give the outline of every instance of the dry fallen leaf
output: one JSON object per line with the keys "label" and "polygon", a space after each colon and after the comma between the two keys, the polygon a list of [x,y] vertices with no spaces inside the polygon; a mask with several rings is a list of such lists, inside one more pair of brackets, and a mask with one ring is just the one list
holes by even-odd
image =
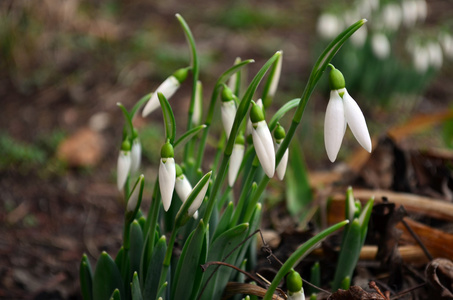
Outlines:
{"label": "dry fallen leaf", "polygon": [[447,259],[439,258],[435,259],[428,264],[425,272],[425,276],[430,285],[433,289],[434,296],[436,296],[436,299],[453,299],[453,262]]}
{"label": "dry fallen leaf", "polygon": [[357,286],[351,286],[348,290],[344,290],[340,289],[334,293],[329,296],[328,300],[386,300],[382,296],[376,293],[371,293],[364,291],[361,287]]}

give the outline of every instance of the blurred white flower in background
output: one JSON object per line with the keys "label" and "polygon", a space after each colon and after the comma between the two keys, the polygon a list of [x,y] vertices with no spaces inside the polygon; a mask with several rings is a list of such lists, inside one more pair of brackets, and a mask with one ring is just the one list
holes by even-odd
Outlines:
{"label": "blurred white flower in background", "polygon": [[391,50],[391,46],[389,41],[386,35],[382,33],[376,33],[372,35],[371,43],[373,54],[378,58],[382,60],[387,58],[390,54]]}

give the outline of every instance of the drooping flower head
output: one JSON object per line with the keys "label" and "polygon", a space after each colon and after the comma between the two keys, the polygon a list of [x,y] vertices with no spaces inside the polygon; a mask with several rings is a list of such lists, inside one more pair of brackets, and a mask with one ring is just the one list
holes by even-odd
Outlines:
{"label": "drooping flower head", "polygon": [[[186,201],[192,191],[192,185],[184,174],[182,169],[177,163],[176,166],[176,176],[175,189],[179,197],[183,203]],[[194,217],[196,220],[198,216],[198,212],[196,212],[195,212]]]}
{"label": "drooping flower head", "polygon": [[302,285],[302,279],[299,273],[292,269],[288,274],[286,277],[286,283],[288,291],[288,299],[291,300],[304,300],[305,298],[304,291]]}
{"label": "drooping flower head", "polygon": [[324,125],[324,138],[327,154],[331,162],[334,162],[338,154],[347,125],[349,126],[356,139],[363,148],[369,152],[371,152],[372,148],[371,140],[363,113],[356,102],[348,93],[345,87],[345,81],[341,72],[330,65],[332,69],[330,73],[329,80],[331,91],[330,99],[327,107]]}
{"label": "drooping flower head", "polygon": [[[283,155],[281,160],[276,168],[277,176],[279,180],[283,180],[284,177],[286,172],[289,154],[289,150],[288,147]],[[278,123],[276,129],[274,130],[275,148],[277,152],[282,142],[286,135],[284,128]]]}
{"label": "drooping flower head", "polygon": [[127,139],[122,142],[121,151],[120,151],[117,163],[117,185],[119,192],[123,189],[130,171],[131,165],[131,147],[130,143]]}
{"label": "drooping flower head", "polygon": [[131,174],[135,174],[138,170],[140,166],[141,160],[141,154],[142,150],[141,145],[136,129],[134,127],[133,132],[133,137],[131,151],[131,166],[130,170]]}
{"label": "drooping flower head", "polygon": [[167,100],[177,91],[181,84],[186,79],[188,74],[189,68],[183,68],[176,71],[163,82],[156,90],[151,96],[150,99],[145,106],[143,110],[142,115],[144,117],[148,116],[148,115],[161,105],[160,104],[158,97],[159,92],[163,94]]}
{"label": "drooping flower head", "polygon": [[238,174],[244,155],[245,148],[244,143],[245,142],[244,137],[242,133],[239,133],[235,141],[230,159],[229,165],[228,176],[228,183],[231,188],[233,186]]}
{"label": "drooping flower head", "polygon": [[271,134],[264,118],[264,114],[262,108],[257,105],[254,102],[250,111],[250,118],[252,125],[252,132],[253,144],[255,148],[255,152],[264,171],[269,178],[273,178],[275,171],[275,151]]}
{"label": "drooping flower head", "polygon": [[234,122],[235,115],[237,110],[234,95],[231,89],[225,85],[224,86],[221,95],[221,99],[222,101],[221,106],[221,110],[222,122],[227,138],[229,138]]}
{"label": "drooping flower head", "polygon": [[172,145],[168,141],[161,147],[161,158],[159,168],[159,186],[164,209],[167,212],[170,207],[176,180],[176,170],[174,158],[174,150]]}

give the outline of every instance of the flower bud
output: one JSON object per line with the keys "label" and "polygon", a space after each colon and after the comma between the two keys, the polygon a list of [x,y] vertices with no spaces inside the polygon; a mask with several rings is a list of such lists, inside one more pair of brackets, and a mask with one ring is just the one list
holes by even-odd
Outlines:
{"label": "flower bud", "polygon": [[174,158],[173,159],[174,153],[173,146],[168,142],[162,146],[161,151],[161,159],[159,167],[159,186],[162,200],[165,211],[168,211],[169,207],[170,207],[176,180],[176,170]]}
{"label": "flower bud", "polygon": [[244,145],[244,138],[243,134],[239,134],[236,139],[232,152],[229,164],[228,177],[228,183],[231,188],[233,186],[238,174],[244,155],[245,148]]}
{"label": "flower bud", "polygon": [[302,279],[299,273],[292,269],[288,274],[286,277],[286,282],[287,288],[290,293],[295,293],[301,291],[302,287]]}

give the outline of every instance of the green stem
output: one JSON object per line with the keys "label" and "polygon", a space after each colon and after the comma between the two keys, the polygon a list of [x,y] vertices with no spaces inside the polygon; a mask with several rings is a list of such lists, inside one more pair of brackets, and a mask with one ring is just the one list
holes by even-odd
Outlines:
{"label": "green stem", "polygon": [[280,268],[273,280],[267,291],[263,300],[271,300],[274,292],[285,275],[304,257],[313,249],[324,239],[337,230],[345,225],[350,221],[345,220],[330,227],[313,237],[298,248],[294,252]]}
{"label": "green stem", "polygon": [[[247,175],[247,177],[243,186],[241,192],[238,202],[231,221],[232,226],[235,226],[238,222],[240,215],[244,213],[243,210],[247,201],[247,196],[249,195],[251,188],[255,175],[258,166],[252,165]],[[250,216],[249,218],[244,218],[244,220],[250,220]]]}
{"label": "green stem", "polygon": [[163,265],[159,282],[159,287],[160,287],[165,283],[168,271],[170,266],[172,254],[178,228],[174,228],[171,235],[168,245],[163,263]]}

